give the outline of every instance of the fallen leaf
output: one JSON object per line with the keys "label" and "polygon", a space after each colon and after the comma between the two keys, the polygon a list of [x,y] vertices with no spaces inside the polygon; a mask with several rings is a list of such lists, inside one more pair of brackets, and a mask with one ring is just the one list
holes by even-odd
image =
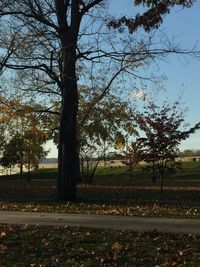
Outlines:
{"label": "fallen leaf", "polygon": [[0,236],[1,238],[6,236],[6,232],[4,231],[2,232],[0,232]]}
{"label": "fallen leaf", "polygon": [[2,244],[0,244],[0,253],[4,253],[8,248],[8,247]]}

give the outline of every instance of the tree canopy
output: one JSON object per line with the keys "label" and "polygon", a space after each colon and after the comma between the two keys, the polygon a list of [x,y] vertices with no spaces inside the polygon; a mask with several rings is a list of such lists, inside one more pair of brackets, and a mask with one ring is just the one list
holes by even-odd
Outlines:
{"label": "tree canopy", "polygon": [[171,103],[165,103],[160,107],[154,103],[150,103],[145,109],[144,113],[138,114],[137,117],[137,121],[140,129],[145,136],[138,138],[137,142],[140,144],[140,154],[142,155],[142,159],[148,164],[147,168],[151,170],[153,174],[153,178],[155,178],[155,174],[157,171],[160,175],[161,187],[161,191],[163,188],[163,179],[165,174],[167,170],[173,171],[178,164],[175,160],[179,153],[179,146],[182,141],[187,139],[190,135],[200,128],[200,124],[199,122],[191,128],[185,123],[185,114],[179,102]]}

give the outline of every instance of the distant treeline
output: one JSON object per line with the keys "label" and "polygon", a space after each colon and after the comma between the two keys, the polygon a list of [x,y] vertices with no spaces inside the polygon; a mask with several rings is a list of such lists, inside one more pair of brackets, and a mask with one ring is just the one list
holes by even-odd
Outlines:
{"label": "distant treeline", "polygon": [[42,163],[57,163],[57,158],[45,158],[47,159],[43,159],[39,162]]}
{"label": "distant treeline", "polygon": [[186,149],[188,150],[181,151],[180,153],[180,157],[200,157],[200,150]]}

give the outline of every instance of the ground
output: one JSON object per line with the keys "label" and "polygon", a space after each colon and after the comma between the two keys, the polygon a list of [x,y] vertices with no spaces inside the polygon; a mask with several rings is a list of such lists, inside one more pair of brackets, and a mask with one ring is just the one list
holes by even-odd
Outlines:
{"label": "ground", "polygon": [[199,250],[200,242],[200,237],[192,235],[184,235],[162,234],[156,232],[144,233],[138,233],[126,231],[96,230],[79,228],[63,227],[32,226],[26,225],[1,225],[0,266],[4,267],[11,266],[42,266],[49,267],[56,266],[63,267],[98,266],[130,266],[128,267],[140,266],[144,267],[148,266],[152,267],[159,266],[200,266],[200,254]]}
{"label": "ground", "polygon": [[[200,235],[164,234],[154,232],[137,233],[133,231],[100,230],[66,227],[56,227],[21,225],[9,225],[2,224],[0,230],[1,243],[0,248],[0,266],[6,267],[11,266],[100,266],[191,266],[200,266]],[[147,174],[136,171],[135,176],[131,178],[124,174],[124,168],[114,167],[100,168],[92,185],[78,185],[78,200],[74,202],[55,202],[55,196],[56,188],[55,171],[44,170],[31,176],[32,181],[18,180],[16,176],[0,179],[0,210],[39,211],[73,213],[107,214],[131,216],[185,218],[200,218],[200,167],[198,163],[191,162],[186,164],[183,171],[173,176],[166,177],[164,194],[160,193],[159,182],[152,184]]]}

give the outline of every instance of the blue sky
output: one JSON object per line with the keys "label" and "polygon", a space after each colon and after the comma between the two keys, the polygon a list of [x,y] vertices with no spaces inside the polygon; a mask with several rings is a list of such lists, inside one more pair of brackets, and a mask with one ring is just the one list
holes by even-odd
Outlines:
{"label": "blue sky", "polygon": [[[200,121],[200,60],[190,57],[184,58],[180,56],[171,56],[166,58],[164,62],[160,62],[159,69],[154,70],[167,76],[167,80],[164,84],[166,91],[161,91],[157,96],[158,98],[163,99],[167,98],[176,100],[180,96],[182,96],[182,100],[189,109],[186,119],[192,125]],[[166,16],[162,25],[159,29],[169,36],[169,38],[173,38],[178,45],[183,48],[190,49],[197,43],[200,51],[200,35],[199,31],[200,27],[200,18],[199,14],[200,10],[200,1],[197,1],[192,8],[183,9],[179,7],[172,10],[170,14]],[[130,14],[135,14],[136,10],[132,0],[112,0],[112,4],[110,6],[110,10],[117,15]],[[183,142],[180,148],[183,150],[189,148],[196,149],[200,149],[200,131],[199,131],[187,140]]]}
{"label": "blue sky", "polygon": [[[164,62],[160,62],[159,66],[160,67],[154,70],[161,75],[163,74],[167,76],[167,79],[164,83],[165,91],[161,91],[157,96],[158,98],[163,99],[167,98],[176,100],[180,96],[182,96],[182,100],[189,109],[186,120],[192,125],[200,121],[200,60],[188,57],[186,58],[174,56],[171,56],[166,58]],[[165,17],[164,22],[160,28],[165,34],[174,39],[179,46],[183,48],[190,48],[197,44],[200,51],[200,35],[199,31],[200,27],[200,18],[199,14],[200,10],[200,1],[197,0],[193,7],[187,9],[175,8],[170,14]],[[133,15],[136,13],[136,9],[133,4],[133,0],[112,0],[109,8],[112,13],[119,16],[126,14]],[[199,131],[181,144],[181,150],[188,149],[200,149],[200,131]],[[47,157],[57,157],[57,149],[50,143],[46,146],[52,150]]]}
{"label": "blue sky", "polygon": [[[197,123],[200,119],[200,59],[198,60],[194,58],[187,58],[186,60],[179,58],[174,57],[169,58],[167,63],[160,64],[160,68],[162,72],[166,74],[168,79],[165,84],[166,90],[166,95],[170,98],[175,98],[179,95],[182,95],[183,100],[185,104],[189,109],[187,116],[187,120],[191,125]],[[163,30],[170,36],[176,36],[177,43],[179,43],[183,47],[189,48],[196,44],[197,44],[200,51],[200,35],[198,30],[200,27],[200,19],[199,15],[200,7],[200,1],[197,1],[193,7],[188,9],[183,10],[177,9],[172,12],[166,19],[161,28]],[[180,148],[183,149],[191,148],[196,149],[200,149],[200,131],[198,131],[188,139],[182,143]]]}

